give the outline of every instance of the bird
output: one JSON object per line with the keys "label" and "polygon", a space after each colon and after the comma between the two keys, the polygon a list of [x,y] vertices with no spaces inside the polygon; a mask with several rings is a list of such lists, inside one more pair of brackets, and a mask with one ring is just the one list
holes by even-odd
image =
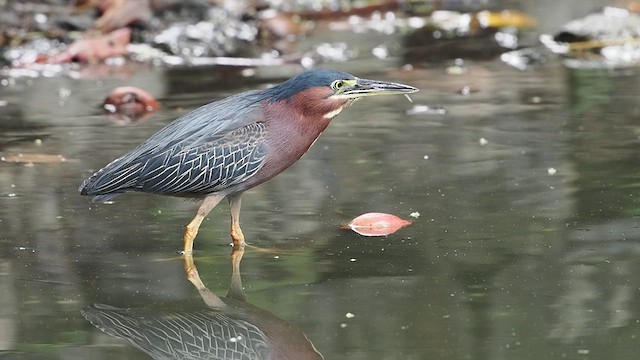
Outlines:
{"label": "bird", "polygon": [[202,200],[198,211],[186,228],[184,235],[184,253],[191,253],[200,225],[213,208],[225,198],[229,201],[231,218],[230,234],[234,246],[245,246],[244,236],[239,223],[242,193],[261,184],[287,169],[304,155],[336,116],[344,109],[363,97],[382,95],[409,94],[419,91],[415,87],[393,82],[363,79],[344,72],[322,68],[316,68],[304,71],[285,81],[270,88],[246,91],[199,107],[179,117],[128,153],[114,160],[85,180],[79,187],[79,194],[93,196],[93,202],[105,202],[125,192],[140,192]]}

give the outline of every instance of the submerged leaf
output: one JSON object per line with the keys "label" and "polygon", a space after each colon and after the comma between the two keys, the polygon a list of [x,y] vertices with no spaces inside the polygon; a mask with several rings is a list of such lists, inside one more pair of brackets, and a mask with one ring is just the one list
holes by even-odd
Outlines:
{"label": "submerged leaf", "polygon": [[412,221],[405,220],[391,214],[381,213],[366,213],[355,218],[348,224],[342,227],[345,228],[350,229],[359,234],[365,236],[384,236],[389,235],[408,225],[412,224]]}

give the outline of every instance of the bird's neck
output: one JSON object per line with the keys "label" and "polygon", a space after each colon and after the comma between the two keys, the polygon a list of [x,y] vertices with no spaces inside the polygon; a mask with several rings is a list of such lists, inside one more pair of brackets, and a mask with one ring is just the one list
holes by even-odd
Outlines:
{"label": "bird's neck", "polygon": [[323,117],[323,114],[315,115],[310,115],[308,111],[303,111],[299,108],[293,107],[285,100],[270,104],[265,109],[265,116],[270,135],[275,137],[273,139],[273,144],[294,158],[298,158],[302,156],[329,125],[331,119]]}
{"label": "bird's neck", "polygon": [[293,164],[305,154],[329,124],[331,119],[326,119],[321,116],[311,117],[298,110],[294,109],[288,104],[286,100],[268,103],[263,106],[263,118],[267,128],[267,139],[266,143],[269,148],[269,151],[263,167],[263,176],[261,181],[265,181],[283,171]]}
{"label": "bird's neck", "polygon": [[265,118],[269,127],[280,129],[277,133],[285,135],[288,137],[296,137],[295,141],[289,138],[289,141],[308,147],[326,128],[330,124],[331,118],[324,117],[326,108],[321,111],[315,111],[316,116],[310,111],[304,111],[300,106],[294,106],[286,100],[274,103],[265,108]]}

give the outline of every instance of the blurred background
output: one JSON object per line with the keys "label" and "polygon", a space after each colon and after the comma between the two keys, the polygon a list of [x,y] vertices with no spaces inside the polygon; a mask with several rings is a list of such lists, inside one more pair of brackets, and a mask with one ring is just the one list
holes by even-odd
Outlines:
{"label": "blurred background", "polygon": [[[326,359],[636,359],[640,349],[640,207],[640,133],[639,118],[640,4],[597,0],[284,1],[185,1],[158,0],[0,1],[0,359],[149,359],[132,339],[104,332],[85,319],[92,304],[131,310],[131,316],[160,318],[208,306],[197,289],[185,278],[181,236],[199,204],[179,199],[145,194],[125,195],[108,204],[94,204],[76,192],[81,182],[99,168],[128,151],[186,111],[239,92],[274,85],[310,67],[329,67],[361,77],[399,82],[420,88],[410,102],[400,97],[382,97],[359,102],[338,116],[303,159],[278,177],[245,194],[241,222],[248,244],[270,251],[247,248],[240,269],[248,306],[224,316],[260,314],[255,324],[288,324],[300,330]],[[204,285],[224,301],[231,277],[228,207],[223,203],[202,223],[193,256]],[[338,227],[367,212],[386,212],[414,223],[385,237],[366,237]],[[281,343],[291,334],[275,332]],[[304,358],[293,353],[272,358]]]}

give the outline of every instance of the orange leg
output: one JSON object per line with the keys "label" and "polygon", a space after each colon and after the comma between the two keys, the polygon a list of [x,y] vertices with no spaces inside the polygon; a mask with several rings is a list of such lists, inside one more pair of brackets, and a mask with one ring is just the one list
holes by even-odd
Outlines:
{"label": "orange leg", "polygon": [[244,236],[241,229],[239,224],[239,220],[241,205],[241,193],[234,195],[228,197],[230,206],[231,218],[231,227],[230,231],[234,246],[235,247],[240,246],[244,247]]}
{"label": "orange leg", "polygon": [[214,194],[206,197],[198,210],[196,215],[191,222],[187,225],[184,237],[184,254],[191,254],[193,249],[193,244],[201,224],[204,219],[209,213],[225,196]]}

